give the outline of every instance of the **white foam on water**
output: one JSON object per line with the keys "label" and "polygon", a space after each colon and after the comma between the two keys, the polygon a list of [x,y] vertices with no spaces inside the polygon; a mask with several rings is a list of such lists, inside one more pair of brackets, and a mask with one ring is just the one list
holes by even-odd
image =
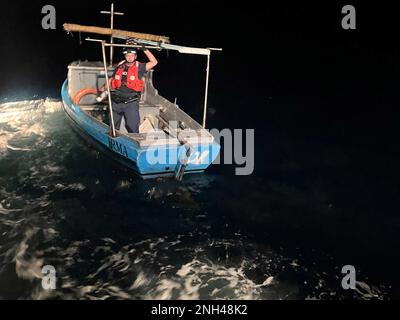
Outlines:
{"label": "white foam on water", "polygon": [[272,277],[268,277],[261,285],[258,286],[263,287],[268,286],[272,284],[274,280],[274,277],[270,276]]}
{"label": "white foam on water", "polygon": [[[47,299],[56,297],[64,299],[91,299],[95,300],[114,299],[138,299],[154,300],[223,299],[251,300],[264,299],[292,299],[298,297],[305,298],[298,292],[303,285],[281,277],[285,268],[298,272],[309,274],[301,265],[300,260],[293,264],[293,259],[287,259],[249,243],[220,239],[215,239],[207,243],[197,243],[206,251],[197,251],[186,246],[184,237],[147,239],[118,248],[118,241],[106,237],[99,239],[100,243],[93,240],[75,241],[62,248],[47,247],[48,252],[58,252],[57,272],[59,288],[53,293],[44,292],[41,288],[40,280],[46,254],[29,247],[31,243],[36,243],[36,235],[43,236],[51,244],[54,238],[61,236],[55,228],[47,227],[38,234],[39,228],[28,229],[17,248],[9,249],[3,256],[11,254],[14,259],[17,276],[34,284],[34,288],[29,297],[35,299]],[[309,280],[315,290],[305,299],[331,299],[341,297],[340,293],[336,294],[323,275],[319,275]],[[220,248],[235,246],[242,249],[245,254],[235,262],[217,258],[207,253],[210,248]],[[357,295],[362,299],[381,298],[379,291],[362,280],[357,284]],[[88,271],[82,275],[81,263],[87,266]],[[0,213],[7,210],[0,204]],[[97,262],[86,265],[92,259]],[[94,249],[87,252],[89,247]]]}
{"label": "white foam on water", "polygon": [[248,300],[259,299],[262,292],[261,287],[270,285],[274,277],[270,277],[261,284],[257,284],[246,276],[244,269],[245,261],[238,267],[228,267],[208,261],[201,261],[197,259],[193,259],[192,261],[181,266],[177,272],[175,277],[164,277],[157,282],[155,288],[150,290],[144,299],[165,299],[194,300],[207,298],[210,299],[229,299]]}
{"label": "white foam on water", "polygon": [[44,138],[46,131],[43,125],[43,118],[48,114],[50,114],[60,110],[62,105],[60,101],[54,101],[47,99],[42,99],[40,100],[27,100],[0,104],[0,124],[6,124],[0,131],[0,152],[3,152],[7,150],[16,151],[30,151],[31,149],[29,145],[23,146],[16,146],[11,141],[27,138],[33,136]]}
{"label": "white foam on water", "polygon": [[28,258],[29,254],[32,254],[32,252],[28,252],[29,250],[29,246],[27,243],[30,239],[39,229],[30,229],[25,232],[25,237],[19,245],[16,251],[15,258],[15,270],[18,277],[27,280],[31,280],[38,279],[42,278],[43,274],[41,272],[41,268],[43,267],[44,263],[43,259],[38,258],[33,255]]}
{"label": "white foam on water", "polygon": [[119,190],[129,189],[130,185],[131,187],[131,182],[130,182],[127,180],[122,180],[118,182],[116,189]]}
{"label": "white foam on water", "polygon": [[139,274],[130,288],[130,290],[137,289],[141,287],[146,287],[150,284],[151,280],[147,278],[143,271],[139,273]]}
{"label": "white foam on water", "polygon": [[[82,191],[86,189],[86,186],[81,183],[73,183],[66,186],[60,183],[58,183],[54,186],[56,190],[62,191],[69,190]],[[60,169],[62,169],[61,167]]]}
{"label": "white foam on water", "polygon": [[57,164],[51,163],[53,164],[47,164],[42,166],[42,169],[50,173],[58,173],[62,172],[64,168],[56,165]]}
{"label": "white foam on water", "polygon": [[[27,110],[38,109],[42,108],[41,110],[48,113],[54,112],[58,111],[61,106],[62,108],[62,103],[60,100],[49,98],[42,99],[28,100],[23,100],[10,102],[0,103],[0,110],[2,113],[2,115],[9,113],[22,113]],[[43,108],[44,105],[44,110]]]}
{"label": "white foam on water", "polygon": [[157,286],[155,289],[151,290],[149,294],[145,295],[144,299],[149,300],[169,300],[174,298],[174,291],[179,292],[180,291],[182,286],[179,282],[169,279],[160,279],[162,280],[158,281]]}
{"label": "white foam on water", "polygon": [[72,183],[74,184],[69,184],[68,187],[70,189],[78,191],[82,191],[86,189],[86,185],[85,187],[82,183]]}
{"label": "white foam on water", "polygon": [[129,299],[132,297],[128,294],[130,293],[125,292],[123,289],[113,285],[102,289],[114,298],[125,299]]}
{"label": "white foam on water", "polygon": [[31,151],[31,149],[29,148],[24,148],[14,147],[7,144],[7,148],[14,151]]}
{"label": "white foam on water", "polygon": [[0,202],[0,214],[4,214],[5,215],[9,213],[10,211],[9,210],[4,208]]}
{"label": "white foam on water", "polygon": [[359,294],[360,294],[361,299],[365,300],[374,299],[382,299],[381,295],[378,289],[376,288],[370,287],[367,283],[360,281],[356,281],[356,287],[355,291]]}

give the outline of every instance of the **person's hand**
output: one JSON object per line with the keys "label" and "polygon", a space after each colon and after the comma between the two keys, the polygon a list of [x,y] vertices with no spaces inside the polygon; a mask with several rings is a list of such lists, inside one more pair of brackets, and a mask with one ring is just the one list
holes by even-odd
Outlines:
{"label": "person's hand", "polygon": [[107,91],[103,91],[101,94],[96,97],[96,101],[99,102],[101,102],[107,97],[108,93]]}
{"label": "person's hand", "polygon": [[136,43],[135,39],[131,38],[130,38],[126,40],[126,44],[128,45],[132,45],[136,44]]}
{"label": "person's hand", "polygon": [[142,43],[141,48],[141,49],[144,53],[144,51],[148,50]]}

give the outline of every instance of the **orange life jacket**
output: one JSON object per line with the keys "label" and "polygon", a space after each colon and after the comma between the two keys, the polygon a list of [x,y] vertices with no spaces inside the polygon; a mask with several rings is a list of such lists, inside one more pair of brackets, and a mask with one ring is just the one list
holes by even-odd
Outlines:
{"label": "orange life jacket", "polygon": [[[137,92],[141,92],[143,90],[144,86],[144,81],[139,79],[138,74],[139,67],[139,63],[137,60],[133,65],[128,68],[128,72],[126,78],[126,86],[131,89]],[[123,61],[118,64],[118,68],[116,72],[114,77],[111,82],[111,85],[113,89],[118,89],[121,87],[122,83],[123,72],[125,71],[125,62],[127,61]]]}

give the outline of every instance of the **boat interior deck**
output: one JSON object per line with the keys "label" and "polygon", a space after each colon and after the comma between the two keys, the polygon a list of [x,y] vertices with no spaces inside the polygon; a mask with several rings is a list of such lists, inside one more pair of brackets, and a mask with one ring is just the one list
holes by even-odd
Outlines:
{"label": "boat interior deck", "polygon": [[[144,77],[145,85],[139,104],[140,124],[139,133],[128,133],[123,120],[118,134],[126,135],[143,145],[150,142],[154,143],[154,136],[161,143],[176,144],[180,142],[176,138],[180,133],[184,132],[184,140],[194,144],[201,139],[202,143],[213,141],[213,136],[197,122],[176,105],[159,95],[157,90],[153,87],[153,71],[148,71]],[[85,88],[93,88],[98,89],[105,84],[105,72],[101,62],[78,61],[70,64],[68,68],[68,94],[72,100],[79,91]],[[110,125],[110,119],[107,99],[101,103],[98,103],[94,94],[83,96],[79,104],[81,110],[96,120],[108,126]],[[113,68],[109,68],[107,73],[112,74]]]}

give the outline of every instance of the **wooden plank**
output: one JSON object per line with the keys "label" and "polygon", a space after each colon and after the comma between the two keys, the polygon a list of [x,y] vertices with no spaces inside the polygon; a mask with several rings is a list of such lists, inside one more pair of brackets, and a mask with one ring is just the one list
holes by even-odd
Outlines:
{"label": "wooden plank", "polygon": [[169,43],[169,37],[158,35],[148,34],[116,29],[111,30],[110,28],[97,27],[65,23],[63,26],[65,31],[70,32],[81,32],[98,34],[107,35],[124,39],[133,38],[155,41],[165,43]]}

